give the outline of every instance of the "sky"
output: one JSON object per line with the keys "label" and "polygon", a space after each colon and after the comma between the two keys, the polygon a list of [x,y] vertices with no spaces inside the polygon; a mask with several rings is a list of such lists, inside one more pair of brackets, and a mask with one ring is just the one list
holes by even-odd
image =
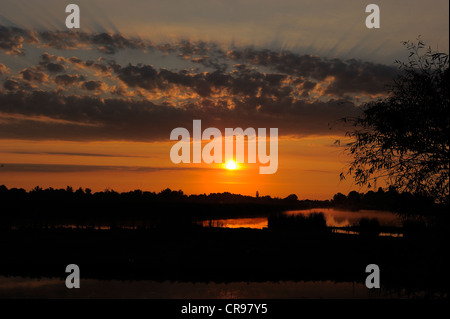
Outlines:
{"label": "sky", "polygon": [[[394,60],[406,60],[409,54],[401,42],[421,38],[435,50],[448,53],[449,24],[448,1],[379,1],[381,29],[366,29],[365,2],[353,0],[338,1],[138,1],[77,1],[81,12],[81,29],[69,30],[65,25],[67,3],[60,1],[0,1],[0,183],[10,187],[88,187],[96,191],[107,189],[126,191],[136,189],[159,191],[165,188],[181,189],[188,194],[223,192],[284,197],[293,193],[302,199],[329,199],[336,193],[362,189],[350,180],[340,181],[339,174],[351,160],[334,141],[338,139],[344,140],[345,127],[339,122],[340,118],[359,115],[364,104],[387,96],[387,86],[398,73]],[[226,170],[222,164],[173,164],[170,158],[170,151],[175,142],[168,137],[174,128],[183,127],[192,132],[193,119],[201,119],[203,128],[216,127],[223,132],[225,128],[279,128],[278,171],[271,175],[259,175],[259,164],[240,164],[238,170]]]}

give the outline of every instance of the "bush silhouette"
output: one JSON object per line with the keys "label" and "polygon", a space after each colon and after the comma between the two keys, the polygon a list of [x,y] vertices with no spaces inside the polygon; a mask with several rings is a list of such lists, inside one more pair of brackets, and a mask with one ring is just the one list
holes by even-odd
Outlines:
{"label": "bush silhouette", "polygon": [[442,203],[449,203],[449,146],[450,126],[449,89],[450,79],[448,54],[436,52],[426,48],[422,41],[418,39],[418,43],[403,42],[410,53],[407,64],[397,61],[402,72],[390,88],[388,97],[365,105],[362,116],[354,118],[344,118],[343,122],[350,123],[352,129],[346,133],[351,140],[347,145],[347,152],[354,158],[346,171],[341,173],[341,180],[351,174],[358,185],[375,186],[378,179],[385,180],[399,191],[429,196]]}
{"label": "bush silhouette", "polygon": [[300,214],[296,215],[287,215],[283,213],[279,213],[277,214],[271,214],[268,219],[268,228],[274,230],[294,230],[306,232],[322,232],[327,230],[326,220],[323,213],[311,213],[307,215]]}
{"label": "bush silhouette", "polygon": [[378,236],[381,230],[379,221],[375,218],[361,218],[357,224],[357,227],[359,230],[360,235],[367,236]]}

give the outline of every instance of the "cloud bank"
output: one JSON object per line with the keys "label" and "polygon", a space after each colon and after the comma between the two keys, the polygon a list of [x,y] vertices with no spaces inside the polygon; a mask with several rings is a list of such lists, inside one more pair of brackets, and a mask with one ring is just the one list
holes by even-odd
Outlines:
{"label": "cloud bank", "polygon": [[[201,119],[203,126],[223,129],[227,127],[278,127],[280,136],[330,135],[330,125],[340,118],[359,114],[361,103],[386,95],[386,84],[390,83],[397,73],[396,69],[385,65],[356,60],[325,59],[317,56],[301,55],[286,51],[259,50],[252,48],[233,48],[225,51],[213,42],[180,41],[176,43],[155,43],[119,34],[49,31],[39,32],[12,27],[0,26],[0,55],[25,56],[38,50],[37,62],[24,68],[0,64],[0,134],[2,138],[69,140],[122,140],[145,141],[168,140],[171,130],[177,127],[191,128],[193,119]],[[128,50],[156,54],[178,60],[187,65],[183,68],[156,67],[150,63],[129,63],[124,65],[117,62],[117,55]],[[86,54],[95,51],[103,56],[96,60],[85,59]],[[343,133],[334,129],[333,134]]]}

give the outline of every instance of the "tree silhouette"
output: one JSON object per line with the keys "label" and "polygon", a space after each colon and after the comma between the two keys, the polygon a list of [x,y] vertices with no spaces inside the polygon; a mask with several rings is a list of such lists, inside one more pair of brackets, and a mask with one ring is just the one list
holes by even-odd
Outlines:
{"label": "tree silhouette", "polygon": [[352,124],[352,129],[345,134],[352,140],[347,145],[346,152],[353,156],[353,160],[345,171],[341,173],[341,180],[351,174],[358,185],[368,185],[369,187],[381,177],[398,190],[429,196],[442,203],[449,203],[449,83],[448,54],[431,51],[430,47],[426,48],[419,38],[417,44],[409,41],[403,43],[410,53],[407,62],[394,61],[399,65],[401,72],[390,88],[388,97],[365,105],[361,116],[354,118],[344,118],[344,122]]}

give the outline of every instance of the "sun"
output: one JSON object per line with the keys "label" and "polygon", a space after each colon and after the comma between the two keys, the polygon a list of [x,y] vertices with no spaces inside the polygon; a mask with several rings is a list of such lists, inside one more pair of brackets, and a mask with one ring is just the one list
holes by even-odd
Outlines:
{"label": "sun", "polygon": [[229,170],[234,170],[238,168],[238,167],[235,161],[234,160],[230,160],[226,163],[225,167]]}

